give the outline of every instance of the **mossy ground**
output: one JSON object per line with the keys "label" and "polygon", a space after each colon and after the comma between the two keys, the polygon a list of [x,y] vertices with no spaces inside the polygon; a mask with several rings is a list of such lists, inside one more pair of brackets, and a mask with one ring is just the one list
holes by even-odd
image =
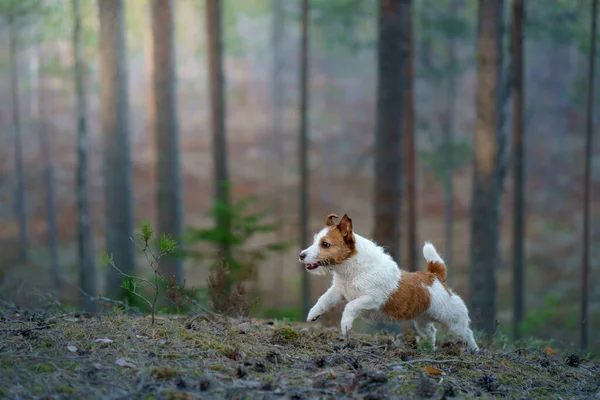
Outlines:
{"label": "mossy ground", "polygon": [[442,339],[436,351],[417,346],[413,335],[395,336],[387,334],[364,335],[354,333],[346,342],[340,339],[339,330],[313,324],[283,325],[274,321],[240,320],[211,315],[189,316],[162,316],[151,326],[149,318],[128,315],[92,316],[74,313],[61,314],[4,307],[0,312],[0,398],[121,398],[126,399],[251,398],[442,398],[446,397],[571,398],[591,398],[600,391],[600,367],[595,359],[566,363],[564,354],[549,355],[544,349],[484,348],[480,354],[466,353],[461,345]]}

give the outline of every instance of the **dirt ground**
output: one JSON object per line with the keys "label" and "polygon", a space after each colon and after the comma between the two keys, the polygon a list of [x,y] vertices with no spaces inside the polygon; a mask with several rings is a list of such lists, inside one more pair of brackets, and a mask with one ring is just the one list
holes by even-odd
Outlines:
{"label": "dirt ground", "polygon": [[15,399],[43,398],[48,399],[86,398],[97,399],[193,399],[350,398],[354,399],[482,397],[535,398],[590,398],[600,396],[600,366],[596,359],[585,359],[538,343],[519,348],[497,343],[487,345],[479,339],[483,351],[477,354],[467,353],[462,345],[438,333],[438,348],[433,351],[429,343],[418,345],[411,332],[396,336],[384,332],[370,335],[354,333],[345,341],[341,339],[337,328],[325,328],[317,324],[286,324],[282,321],[227,318],[207,312],[194,315],[159,316],[153,326],[148,316],[114,313],[96,315],[65,311],[51,305],[42,310],[22,309],[2,300],[0,310],[0,397]]}

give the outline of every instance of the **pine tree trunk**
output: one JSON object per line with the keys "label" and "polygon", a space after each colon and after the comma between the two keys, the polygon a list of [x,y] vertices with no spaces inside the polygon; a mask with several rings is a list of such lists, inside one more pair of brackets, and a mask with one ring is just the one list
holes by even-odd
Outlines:
{"label": "pine tree trunk", "polygon": [[[51,278],[55,289],[59,289],[61,284],[58,255],[57,232],[55,191],[54,184],[54,171],[48,138],[47,121],[48,114],[46,109],[48,102],[46,96],[46,88],[42,73],[38,67],[37,72],[38,85],[37,83],[38,99],[38,103],[37,107],[38,113],[38,123],[40,146],[44,168],[44,183],[46,194],[46,210],[48,225],[48,241],[50,253],[50,262]],[[39,64],[43,65],[42,58],[39,54],[40,50],[38,46],[38,54]]]}
{"label": "pine tree trunk", "polygon": [[[133,197],[131,147],[129,135],[129,117],[127,63],[124,6],[124,0],[98,0],[100,28],[100,70],[102,125],[104,136],[104,167],[106,224],[105,228],[106,240],[105,245],[107,253],[111,255],[116,266],[125,273],[131,273],[135,267],[135,258],[134,249],[131,239],[133,235]],[[107,293],[111,296],[121,296],[123,277],[110,266],[107,270]]]}
{"label": "pine tree trunk", "polygon": [[24,262],[28,261],[28,242],[27,211],[25,189],[25,180],[23,168],[23,159],[22,138],[20,114],[19,64],[18,61],[18,25],[13,16],[9,16],[8,27],[10,36],[9,41],[9,47],[11,63],[11,88],[13,107],[14,145],[15,192],[15,203],[19,225],[19,252],[20,260]]}
{"label": "pine tree trunk", "polygon": [[[300,92],[299,151],[300,173],[300,233],[301,249],[307,248],[309,244],[309,217],[310,219],[308,185],[309,179],[308,156],[308,112],[309,108],[308,97],[308,68],[309,46],[309,36],[308,32],[309,24],[309,0],[302,0],[301,5],[302,9],[300,55]],[[310,276],[305,271],[302,275],[302,307],[304,315],[308,314],[310,306]]]}
{"label": "pine tree trunk", "polygon": [[[157,158],[157,189],[158,231],[162,234],[166,234],[178,239],[182,236],[182,198],[181,171],[179,155],[179,125],[177,113],[176,73],[174,31],[174,7],[173,0],[151,0],[154,52],[154,60],[153,65],[154,77],[155,123],[154,129]],[[164,278],[169,282],[172,277],[181,286],[184,278],[183,260],[177,255],[170,255],[160,259],[158,267]]]}
{"label": "pine tree trunk", "polygon": [[593,153],[593,112],[595,81],[595,70],[596,52],[598,0],[593,0],[592,7],[590,38],[591,45],[589,61],[589,66],[588,85],[589,89],[588,94],[586,116],[586,132],[584,194],[583,215],[582,263],[581,288],[582,295],[581,300],[581,350],[586,351],[588,347],[589,325],[588,305],[589,301],[589,284],[590,222],[591,172]]}
{"label": "pine tree trunk", "polygon": [[[283,49],[282,47],[284,31],[284,12],[281,0],[272,0],[273,20],[271,41],[273,54],[272,75],[273,78],[271,83],[272,91],[271,95],[273,116],[272,117],[273,150],[275,154],[277,167],[272,169],[276,172],[275,190],[273,191],[274,201],[275,216],[277,223],[277,237],[284,237],[283,229],[284,227],[284,185],[285,163],[283,146],[284,142],[283,122],[284,100],[283,69],[282,62]],[[282,251],[277,254],[278,260],[278,267],[274,268],[274,282],[273,286],[274,298],[274,304],[282,304],[284,287],[284,268],[279,267],[285,263],[285,256]]]}
{"label": "pine tree trunk", "polygon": [[94,305],[88,297],[96,295],[97,286],[96,279],[96,262],[93,227],[89,210],[88,189],[88,164],[89,138],[87,118],[87,99],[85,83],[85,67],[83,59],[83,46],[82,23],[80,0],[72,0],[74,26],[73,33],[74,68],[76,99],[77,131],[77,194],[78,225],[77,232],[79,279],[80,286],[84,293],[81,298],[81,302],[84,309],[89,312],[94,311]]}
{"label": "pine tree trunk", "polygon": [[[209,61],[209,84],[211,96],[212,129],[213,137],[214,181],[215,186],[214,193],[216,202],[224,207],[229,207],[229,183],[227,155],[227,148],[225,118],[226,113],[224,92],[225,84],[225,79],[223,71],[223,58],[222,19],[222,0],[206,0],[206,15]],[[216,220],[217,226],[221,232],[230,232],[230,221],[228,216],[223,213],[217,213]],[[219,244],[219,257],[228,261],[230,255],[230,247],[228,242],[224,241]]]}
{"label": "pine tree trunk", "polygon": [[513,30],[512,45],[513,88],[514,92],[513,103],[513,140],[514,180],[514,195],[513,204],[514,208],[513,235],[513,288],[514,292],[513,313],[513,331],[515,340],[520,339],[520,326],[524,315],[525,243],[524,227],[525,199],[525,182],[524,161],[525,149],[523,108],[524,104],[523,63],[523,38],[524,14],[524,0],[513,0]]}
{"label": "pine tree trunk", "polygon": [[375,174],[374,211],[375,219],[374,240],[384,247],[395,260],[399,261],[400,255],[401,214],[402,196],[403,130],[405,107],[405,74],[409,51],[408,39],[409,0],[380,0],[379,22],[378,61],[377,116],[375,146]]}
{"label": "pine tree trunk", "polygon": [[418,214],[417,201],[416,152],[418,147],[416,141],[414,129],[414,41],[412,7],[412,1],[408,0],[408,4],[409,14],[408,19],[409,23],[407,30],[409,45],[408,58],[406,62],[406,79],[405,84],[406,92],[405,115],[405,133],[404,131],[406,150],[405,148],[406,164],[407,207],[408,229],[408,270],[417,272],[418,266],[417,237],[417,218]]}
{"label": "pine tree trunk", "polygon": [[497,269],[499,264],[500,214],[500,205],[504,169],[501,164],[503,152],[502,125],[502,112],[501,108],[503,91],[500,86],[502,59],[501,43],[503,28],[503,0],[479,0],[478,54],[477,59],[478,76],[476,97],[477,117],[474,141],[474,173],[471,212],[471,252],[470,285],[471,309],[476,328],[482,329],[490,339],[495,329],[496,315]]}
{"label": "pine tree trunk", "polygon": [[[457,91],[457,80],[456,65],[457,61],[456,52],[456,45],[453,37],[449,37],[446,46],[447,67],[450,71],[447,75],[445,83],[446,94],[445,92],[444,120],[442,129],[443,139],[443,153],[444,161],[443,175],[444,197],[445,211],[444,222],[445,244],[444,259],[448,272],[448,280],[453,274],[453,253],[454,191],[453,179],[454,173],[454,141],[455,119],[456,110],[455,107]],[[453,16],[458,13],[457,1],[453,1],[449,11]]]}

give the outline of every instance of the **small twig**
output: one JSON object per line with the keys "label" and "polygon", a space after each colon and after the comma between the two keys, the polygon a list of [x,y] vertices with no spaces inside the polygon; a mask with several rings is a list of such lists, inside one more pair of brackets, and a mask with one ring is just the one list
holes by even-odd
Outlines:
{"label": "small twig", "polygon": [[401,365],[419,363],[423,362],[432,363],[451,363],[472,364],[478,364],[481,362],[470,361],[466,361],[455,359],[436,360],[434,359],[416,359],[414,360],[405,361],[395,364],[396,365]]}
{"label": "small twig", "polygon": [[34,327],[18,328],[10,328],[0,329],[0,332],[23,332],[35,330],[41,330],[46,329],[56,324],[54,323],[50,324],[48,324],[41,326]]}
{"label": "small twig", "polygon": [[123,272],[115,265],[114,261],[111,260],[109,264],[121,275],[127,278],[136,280],[142,282],[146,283],[156,290],[156,288],[153,283],[148,280],[148,279],[136,277],[137,276],[130,275]]}

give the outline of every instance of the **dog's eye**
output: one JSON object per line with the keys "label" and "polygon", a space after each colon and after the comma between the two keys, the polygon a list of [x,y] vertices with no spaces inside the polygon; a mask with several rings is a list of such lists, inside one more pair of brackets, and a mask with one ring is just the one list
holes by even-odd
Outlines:
{"label": "dog's eye", "polygon": [[322,242],[322,247],[325,248],[329,248],[330,246],[331,245],[327,242]]}

